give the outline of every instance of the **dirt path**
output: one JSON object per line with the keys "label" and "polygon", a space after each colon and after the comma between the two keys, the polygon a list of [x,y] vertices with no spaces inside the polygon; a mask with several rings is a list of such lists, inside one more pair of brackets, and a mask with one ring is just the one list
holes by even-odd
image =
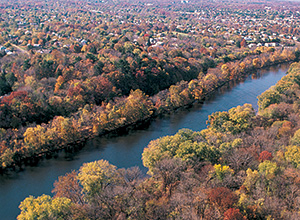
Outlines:
{"label": "dirt path", "polygon": [[23,53],[28,54],[26,55],[30,56],[30,53],[19,46],[15,45],[16,44],[11,44],[11,45],[19,50]]}

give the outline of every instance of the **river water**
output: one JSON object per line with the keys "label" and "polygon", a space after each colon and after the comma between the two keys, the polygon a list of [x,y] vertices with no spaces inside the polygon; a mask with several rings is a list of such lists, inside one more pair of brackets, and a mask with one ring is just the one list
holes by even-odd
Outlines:
{"label": "river water", "polygon": [[155,119],[141,129],[116,137],[99,137],[87,142],[86,146],[79,152],[74,155],[67,155],[63,153],[57,158],[41,161],[37,167],[26,167],[24,171],[10,175],[0,176],[0,219],[6,220],[15,219],[20,212],[18,208],[20,202],[30,195],[37,196],[44,194],[52,195],[53,183],[60,176],[73,170],[78,170],[83,163],[89,162],[101,159],[107,160],[112,164],[120,168],[125,167],[139,166],[145,173],[146,171],[142,164],[141,157],[143,150],[151,140],[168,135],[174,135],[180,128],[187,128],[197,131],[206,128],[206,120],[211,113],[218,111],[226,111],[233,107],[246,103],[250,103],[257,111],[257,96],[273,85],[284,76],[290,65],[281,65],[263,70],[251,75],[245,81],[238,83],[230,83],[224,86],[211,96],[206,98],[203,104],[196,104],[192,107],[188,109],[181,109],[169,115]]}

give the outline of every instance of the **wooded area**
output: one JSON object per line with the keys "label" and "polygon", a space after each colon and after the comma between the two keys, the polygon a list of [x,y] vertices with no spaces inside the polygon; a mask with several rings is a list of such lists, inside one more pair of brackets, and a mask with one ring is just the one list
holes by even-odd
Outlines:
{"label": "wooded area", "polygon": [[[83,2],[49,2],[46,7],[45,2],[33,1],[1,4],[2,16],[0,26],[2,35],[0,41],[4,45],[3,56],[0,60],[1,73],[0,82],[0,166],[0,172],[13,168],[21,168],[25,165],[36,164],[40,158],[49,157],[62,149],[71,150],[79,147],[86,139],[132,125],[164,113],[168,113],[202,99],[216,88],[231,80],[239,80],[255,70],[272,65],[298,60],[300,53],[297,46],[297,25],[292,16],[298,16],[295,5],[291,3],[288,14],[279,3],[274,5],[274,9],[266,12],[274,16],[267,21],[265,4],[248,8],[241,4],[241,10],[246,15],[251,8],[250,21],[243,16],[237,21],[236,10],[221,3],[217,9],[208,2],[206,8],[200,3],[187,4],[183,3],[172,4],[167,1],[160,4],[147,5],[143,2],[122,3],[117,6],[113,3],[101,8],[105,11],[94,10],[104,4],[95,2],[83,6]],[[234,20],[244,27],[228,26]],[[261,17],[258,23],[254,24],[258,13]],[[294,22],[292,26],[286,23],[287,18]],[[274,18],[278,20],[277,26],[273,24]],[[115,5],[120,11],[111,10]],[[196,11],[202,9],[202,16]],[[220,20],[221,14],[226,20]],[[188,13],[193,8],[195,13]],[[147,19],[142,23],[140,18]],[[216,18],[215,9],[219,14]],[[287,25],[292,27],[286,30]]]}
{"label": "wooded area", "polygon": [[66,219],[225,219],[299,219],[300,186],[299,182],[300,122],[299,114],[300,70],[300,63],[293,63],[287,75],[274,86],[259,96],[259,111],[256,115],[251,105],[247,104],[233,108],[226,112],[216,112],[209,116],[207,128],[199,132],[183,129],[173,136],[166,136],[150,142],[148,147],[144,149],[143,160],[144,166],[148,168],[149,177],[145,177],[138,168],[118,169],[104,160],[83,164],[79,171],[74,171],[61,177],[54,183],[54,198],[44,195],[38,198],[28,197],[20,205],[21,213],[17,219],[25,219],[35,216],[62,216]]}
{"label": "wooded area", "polygon": [[[38,165],[39,160],[53,157],[61,151],[72,152],[79,150],[87,139],[132,128],[153,118],[202,101],[217,89],[229,82],[238,82],[260,69],[274,65],[299,61],[300,23],[299,2],[286,1],[248,0],[243,1],[223,0],[209,1],[187,0],[165,0],[161,1],[141,0],[90,1],[76,0],[57,1],[25,0],[0,1],[0,175],[22,170],[26,166]],[[199,132],[183,129],[176,134],[151,141],[142,156],[144,166],[148,168],[148,175],[143,174],[137,167],[126,169],[117,167],[104,160],[83,164],[80,169],[62,176],[54,183],[53,196],[45,195],[37,197],[29,196],[19,206],[21,212],[17,219],[222,219],[226,220],[257,219],[300,219],[299,213],[300,121],[299,117],[300,63],[293,63],[286,76],[274,86],[259,96],[259,110],[257,114],[249,103],[233,108],[226,112],[215,112],[209,116],[207,128]]]}

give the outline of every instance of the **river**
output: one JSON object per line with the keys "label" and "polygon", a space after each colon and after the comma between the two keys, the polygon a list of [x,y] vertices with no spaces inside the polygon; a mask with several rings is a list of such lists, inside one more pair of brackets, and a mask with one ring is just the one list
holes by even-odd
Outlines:
{"label": "river", "polygon": [[211,113],[218,111],[226,111],[233,107],[246,103],[250,103],[257,111],[257,96],[273,85],[284,76],[290,65],[281,65],[276,67],[272,67],[258,72],[250,76],[245,80],[237,84],[233,83],[226,84],[215,93],[207,98],[202,104],[196,104],[192,107],[187,109],[181,109],[169,115],[152,120],[149,124],[142,128],[117,137],[101,137],[88,141],[85,147],[79,152],[74,155],[68,155],[61,153],[58,158],[41,161],[36,167],[26,167],[24,171],[4,176],[0,176],[0,219],[6,220],[15,219],[20,211],[18,208],[20,202],[30,195],[37,196],[44,194],[52,195],[53,183],[60,176],[73,170],[78,170],[83,163],[89,162],[101,159],[107,160],[112,164],[120,168],[125,167],[139,166],[145,173],[147,169],[142,166],[141,155],[143,150],[151,140],[167,135],[174,135],[180,128],[188,128],[197,131],[206,128],[206,120]]}

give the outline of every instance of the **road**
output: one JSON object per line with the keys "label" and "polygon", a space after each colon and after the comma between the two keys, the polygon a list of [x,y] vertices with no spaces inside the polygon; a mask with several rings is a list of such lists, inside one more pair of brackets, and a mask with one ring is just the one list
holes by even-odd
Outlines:
{"label": "road", "polygon": [[13,47],[19,50],[23,53],[28,54],[26,55],[30,56],[30,53],[19,46],[15,45],[16,44],[11,44]]}

